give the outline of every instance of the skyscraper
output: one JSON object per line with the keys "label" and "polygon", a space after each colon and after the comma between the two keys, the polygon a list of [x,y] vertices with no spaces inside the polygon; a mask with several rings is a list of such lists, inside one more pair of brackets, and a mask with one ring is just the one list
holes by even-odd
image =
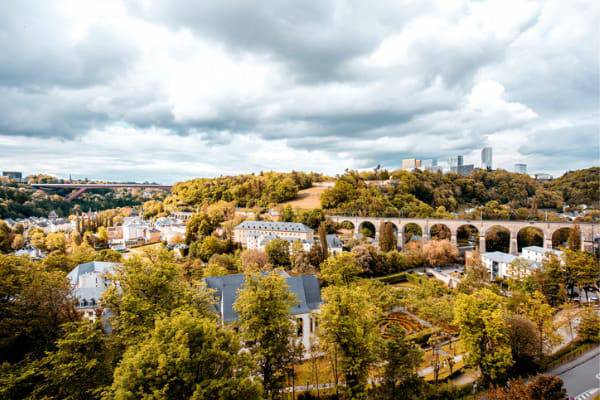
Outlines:
{"label": "skyscraper", "polygon": [[481,165],[483,169],[486,169],[491,170],[492,168],[492,148],[490,147],[484,147],[481,152]]}

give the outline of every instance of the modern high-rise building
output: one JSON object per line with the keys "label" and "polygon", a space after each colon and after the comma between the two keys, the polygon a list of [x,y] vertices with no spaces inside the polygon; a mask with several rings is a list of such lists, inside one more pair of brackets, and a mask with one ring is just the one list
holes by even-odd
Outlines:
{"label": "modern high-rise building", "polygon": [[514,167],[514,171],[517,173],[526,174],[527,172],[527,164],[523,163],[515,163]]}
{"label": "modern high-rise building", "polygon": [[420,168],[421,164],[420,160],[413,158],[409,159],[403,159],[402,162],[402,167],[401,165],[402,170],[407,170],[411,171]]}
{"label": "modern high-rise building", "polygon": [[452,167],[459,167],[463,165],[464,163],[464,157],[461,155],[459,155],[455,157],[449,157],[448,162],[449,166]]}
{"label": "modern high-rise building", "polygon": [[492,170],[492,148],[490,147],[486,147],[482,149],[481,154],[481,165],[482,169]]}

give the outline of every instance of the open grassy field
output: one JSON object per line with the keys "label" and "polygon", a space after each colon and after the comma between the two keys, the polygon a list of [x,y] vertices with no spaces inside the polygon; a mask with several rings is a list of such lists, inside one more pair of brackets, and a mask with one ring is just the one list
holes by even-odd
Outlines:
{"label": "open grassy field", "polygon": [[282,205],[289,205],[295,208],[308,209],[312,209],[321,207],[320,196],[322,192],[328,188],[322,187],[312,187],[310,188],[299,191],[298,195],[296,199],[292,200],[282,203]]}

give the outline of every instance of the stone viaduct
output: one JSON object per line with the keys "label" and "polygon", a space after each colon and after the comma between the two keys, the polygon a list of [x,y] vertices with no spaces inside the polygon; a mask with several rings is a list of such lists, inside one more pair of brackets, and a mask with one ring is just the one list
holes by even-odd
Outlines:
{"label": "stone viaduct", "polygon": [[[374,227],[378,237],[381,222],[389,222],[393,224],[398,236],[398,243],[404,245],[404,234],[407,224],[415,224],[421,228],[423,242],[428,241],[431,234],[431,228],[436,225],[442,225],[448,228],[451,234],[451,242],[457,244],[457,233],[460,227],[471,225],[478,233],[480,251],[485,253],[486,241],[486,233],[493,227],[502,227],[510,233],[510,241],[509,252],[516,255],[518,251],[517,236],[522,229],[530,227],[535,228],[543,233],[543,247],[552,248],[552,236],[560,229],[573,227],[575,223],[569,222],[519,221],[507,220],[470,220],[403,218],[379,217],[367,217],[336,215],[331,215],[327,217],[338,224],[348,220],[353,224],[355,233],[358,233],[365,223],[371,223]],[[591,249],[595,238],[600,234],[598,223],[577,223],[581,229],[582,249]]]}

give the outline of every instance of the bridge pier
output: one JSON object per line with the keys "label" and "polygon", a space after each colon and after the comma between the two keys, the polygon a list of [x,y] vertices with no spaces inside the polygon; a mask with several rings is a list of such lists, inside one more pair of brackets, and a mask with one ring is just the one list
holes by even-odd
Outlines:
{"label": "bridge pier", "polygon": [[544,238],[544,243],[543,247],[545,248],[552,249],[552,239],[550,238]]}
{"label": "bridge pier", "polygon": [[400,230],[397,235],[397,247],[401,249],[403,249],[404,245],[403,234]]}
{"label": "bridge pier", "polygon": [[422,244],[424,244],[428,242],[429,240],[429,234],[425,231],[423,231],[422,238]]}
{"label": "bridge pier", "polygon": [[453,232],[451,233],[451,237],[450,241],[453,245],[457,246],[457,237],[456,232]]}
{"label": "bridge pier", "polygon": [[485,253],[486,251],[486,239],[484,234],[483,236],[479,236],[479,249],[478,249],[480,253]]}
{"label": "bridge pier", "polygon": [[512,231],[510,234],[510,240],[509,253],[513,255],[518,255],[518,244],[516,235],[512,234],[514,233]]}

